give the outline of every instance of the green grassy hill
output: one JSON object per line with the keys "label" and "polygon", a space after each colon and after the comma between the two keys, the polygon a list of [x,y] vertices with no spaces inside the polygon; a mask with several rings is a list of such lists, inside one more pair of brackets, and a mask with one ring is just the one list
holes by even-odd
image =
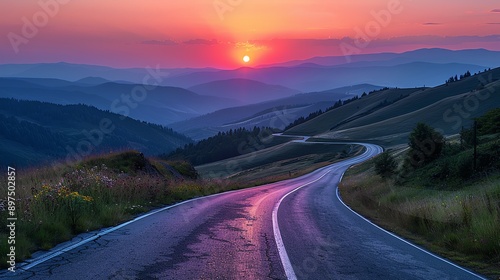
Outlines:
{"label": "green grassy hill", "polygon": [[312,120],[292,128],[286,131],[286,134],[297,135],[316,135],[330,130],[345,123],[370,114],[394,102],[397,102],[422,89],[388,89],[386,90],[376,91],[355,101],[330,111]]}
{"label": "green grassy hill", "polygon": [[310,172],[318,168],[355,154],[361,150],[361,146],[346,144],[340,144],[336,145],[328,144],[300,143],[289,142],[282,144],[259,150],[232,158],[198,166],[195,167],[202,178],[229,178],[236,181],[245,182],[263,182],[276,181],[282,179],[287,179],[291,176],[296,176]]}
{"label": "green grassy hill", "polygon": [[[418,89],[391,89],[371,94],[351,103],[326,113],[310,121],[286,131],[287,134],[300,135],[319,135],[324,138],[339,139],[378,140],[390,145],[405,143],[409,131],[419,122],[424,122],[449,135],[459,133],[462,126],[470,126],[473,118],[480,116],[489,110],[500,106],[500,67],[492,70],[451,83],[432,88]],[[397,102],[391,103],[391,98]],[[406,93],[407,97],[401,98]],[[387,100],[386,105],[383,100]]]}

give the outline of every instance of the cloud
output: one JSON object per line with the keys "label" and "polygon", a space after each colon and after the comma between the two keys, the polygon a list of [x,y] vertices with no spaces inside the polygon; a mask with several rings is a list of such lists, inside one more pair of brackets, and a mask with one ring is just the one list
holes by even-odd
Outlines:
{"label": "cloud", "polygon": [[485,24],[492,25],[500,25],[500,22],[490,22],[488,23]]}
{"label": "cloud", "polygon": [[177,43],[173,41],[169,40],[165,40],[161,41],[157,40],[146,40],[148,41],[143,41],[142,44],[155,45],[177,45]]}
{"label": "cloud", "polygon": [[198,39],[191,39],[193,40],[189,40],[182,42],[177,42],[170,40],[151,40],[143,41],[142,44],[155,45],[159,45],[170,46],[183,44],[194,45],[214,45],[219,43],[217,40],[213,39],[214,40]]}
{"label": "cloud", "polygon": [[494,9],[489,12],[493,13],[500,13],[500,9]]}
{"label": "cloud", "polygon": [[265,45],[261,45],[254,42],[250,42],[246,41],[248,42],[236,42],[234,43],[235,47],[239,48],[243,48],[247,50],[248,51],[256,51],[266,49],[266,47]]}
{"label": "cloud", "polygon": [[196,45],[213,45],[218,44],[218,41],[214,39],[210,40],[202,39],[193,39],[191,40],[186,41],[182,42],[185,44]]}
{"label": "cloud", "polygon": [[429,22],[421,24],[424,25],[429,26],[442,25],[442,23],[432,22]]}

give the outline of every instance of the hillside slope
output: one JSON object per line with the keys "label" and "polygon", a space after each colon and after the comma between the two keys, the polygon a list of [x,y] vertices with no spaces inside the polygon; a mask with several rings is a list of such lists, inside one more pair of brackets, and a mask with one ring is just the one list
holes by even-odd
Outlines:
{"label": "hillside slope", "polygon": [[154,155],[171,151],[186,144],[192,140],[163,126],[150,124],[84,105],[60,105],[31,101],[23,101],[0,98],[0,154],[5,163],[20,166],[32,166],[57,160],[75,161],[91,154],[121,150],[134,149],[149,155]]}
{"label": "hillside slope", "polygon": [[[409,131],[419,122],[424,122],[436,128],[446,134],[454,134],[459,133],[462,126],[470,126],[473,119],[483,114],[489,110],[500,106],[500,67],[492,70],[451,83],[432,88],[420,89],[392,89],[372,94],[349,104],[326,113],[310,121],[293,128],[286,132],[290,134],[320,135],[321,137],[339,139],[382,140],[387,144],[405,143]],[[411,92],[408,96],[386,106],[379,106],[384,100],[397,99],[404,92]],[[369,110],[378,106],[377,110]]]}
{"label": "hillside slope", "polygon": [[374,92],[348,104],[332,110],[313,119],[290,129],[286,131],[286,134],[299,135],[311,135],[311,136],[328,131],[345,123],[367,115],[369,116],[374,112],[394,102],[400,102],[412,94],[422,89],[387,89]]}
{"label": "hillside slope", "polygon": [[215,135],[220,131],[226,131],[243,127],[251,130],[254,126],[261,127],[270,127],[283,129],[297,118],[306,116],[313,112],[320,110],[324,110],[332,105],[340,99],[352,98],[352,93],[358,93],[381,88],[382,87],[365,84],[319,92],[297,94],[293,96],[276,100],[243,106],[224,109],[198,117],[183,121],[171,124],[170,126],[177,131],[183,133],[196,140],[201,139]]}

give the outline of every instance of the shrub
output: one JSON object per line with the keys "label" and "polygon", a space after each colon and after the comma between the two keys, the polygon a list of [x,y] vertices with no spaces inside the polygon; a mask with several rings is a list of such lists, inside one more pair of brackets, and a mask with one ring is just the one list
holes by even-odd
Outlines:
{"label": "shrub", "polygon": [[444,146],[445,141],[443,136],[438,132],[431,127],[426,124],[422,123],[418,123],[411,133],[409,137],[409,143],[410,149],[407,156],[411,164],[415,167],[419,167],[427,164],[431,162],[440,157]]}
{"label": "shrub", "polygon": [[477,119],[478,125],[478,134],[481,135],[500,133],[500,108],[496,108],[487,112],[487,113]]}
{"label": "shrub", "polygon": [[383,178],[386,178],[391,177],[396,173],[397,165],[396,161],[390,153],[386,151],[380,155],[379,155],[375,161],[375,170],[377,174]]}
{"label": "shrub", "polygon": [[457,177],[464,179],[469,179],[473,174],[473,159],[469,152],[458,157],[456,164],[455,174],[453,174]]}

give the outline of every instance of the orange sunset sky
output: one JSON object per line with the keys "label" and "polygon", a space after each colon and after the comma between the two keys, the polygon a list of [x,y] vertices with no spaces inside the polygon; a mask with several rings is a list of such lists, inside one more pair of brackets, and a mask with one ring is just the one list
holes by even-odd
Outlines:
{"label": "orange sunset sky", "polygon": [[[0,63],[66,62],[124,67],[144,67],[150,65],[158,65],[163,68],[180,67],[208,67],[231,68],[262,65],[312,57],[388,51],[399,52],[425,47],[439,47],[452,49],[481,48],[500,51],[500,3],[496,0],[442,0],[354,0],[346,1],[320,0],[192,0],[180,1],[158,0],[125,1],[113,0],[35,0],[17,1],[0,1]],[[247,64],[241,59],[247,54],[251,59]]]}

